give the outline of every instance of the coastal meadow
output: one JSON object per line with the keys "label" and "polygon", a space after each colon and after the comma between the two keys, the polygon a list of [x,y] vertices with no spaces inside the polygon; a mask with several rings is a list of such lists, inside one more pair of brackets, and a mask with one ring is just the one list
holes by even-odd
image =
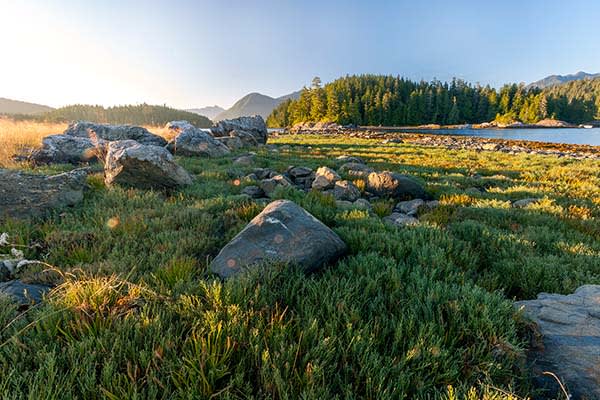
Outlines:
{"label": "coastal meadow", "polygon": [[[352,398],[393,399],[404,398],[516,400],[535,396],[526,364],[526,350],[537,333],[512,301],[535,298],[539,292],[570,293],[581,284],[600,283],[600,162],[538,155],[456,150],[337,136],[299,135],[270,138],[271,147],[258,148],[253,165],[234,165],[233,157],[207,158],[177,157],[177,162],[195,177],[194,185],[168,195],[152,191],[105,187],[99,167],[87,178],[90,189],[81,205],[54,213],[45,219],[0,221],[0,233],[8,232],[12,246],[22,246],[25,259],[45,262],[19,270],[20,280],[55,284],[46,302],[20,313],[7,302],[0,309],[0,398],[109,398],[187,399],[198,398]],[[265,206],[240,194],[252,182],[243,178],[258,166],[284,172],[290,165],[334,168],[339,155],[360,156],[375,170],[390,170],[415,176],[441,205],[423,214],[417,226],[399,228],[381,222],[392,211],[393,204],[382,199],[373,203],[374,212],[338,209],[331,195],[288,188],[277,189],[272,198],[293,200],[335,231],[350,248],[347,257],[317,273],[305,274],[290,266],[276,264],[224,283],[209,272],[208,265],[219,251]],[[541,200],[523,208],[512,207],[514,201],[532,196]],[[72,165],[33,168],[37,171],[67,171]],[[364,189],[357,177],[343,176]],[[32,168],[18,162],[11,167]],[[33,132],[26,143],[35,144]]]}

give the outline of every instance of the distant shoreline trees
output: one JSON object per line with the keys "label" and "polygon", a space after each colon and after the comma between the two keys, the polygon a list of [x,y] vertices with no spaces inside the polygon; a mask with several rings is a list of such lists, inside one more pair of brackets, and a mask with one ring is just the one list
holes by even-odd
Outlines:
{"label": "distant shoreline trees", "polygon": [[302,122],[330,121],[344,124],[400,126],[404,125],[481,123],[489,121],[534,123],[546,118],[552,118],[574,123],[584,123],[600,117],[600,79],[575,81],[541,90],[510,83],[497,90],[489,86],[473,85],[459,79],[446,82],[435,80],[431,82],[415,82],[399,77],[375,75],[345,76],[323,86],[319,77],[314,79],[310,88],[304,88],[298,100],[289,100],[279,105],[266,120],[269,127],[286,127]]}
{"label": "distant shoreline trees", "polygon": [[209,119],[203,116],[189,112],[175,109],[165,106],[143,104],[135,105],[127,105],[110,107],[106,108],[98,105],[85,105],[77,104],[56,109],[42,114],[34,115],[16,115],[10,116],[11,118],[33,120],[49,122],[67,122],[79,120],[89,121],[99,123],[162,126],[171,121],[178,120],[185,120],[200,128],[210,128],[213,124]]}

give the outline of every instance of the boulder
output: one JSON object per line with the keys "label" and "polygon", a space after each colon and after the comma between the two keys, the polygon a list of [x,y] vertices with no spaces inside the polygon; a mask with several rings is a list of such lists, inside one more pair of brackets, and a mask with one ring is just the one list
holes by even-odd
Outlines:
{"label": "boulder", "polygon": [[295,264],[303,270],[308,272],[317,270],[326,264],[334,261],[346,252],[347,246],[333,231],[302,208],[293,202],[286,200],[279,200],[271,203],[258,215],[237,235],[224,247],[210,265],[211,271],[217,274],[222,278],[228,278],[265,262],[282,262]]}
{"label": "boulder", "polygon": [[103,140],[95,141],[87,137],[81,137],[65,135],[51,135],[46,137],[42,141],[42,147],[33,152],[30,159],[38,163],[71,163],[75,164],[85,162],[91,162],[97,159],[96,143],[101,145],[105,142]]}
{"label": "boulder", "polygon": [[353,204],[354,207],[358,209],[365,210],[372,210],[372,206],[370,202],[369,201],[365,199],[359,198]]}
{"label": "boulder", "polygon": [[341,179],[339,175],[333,170],[324,166],[317,169],[314,180],[312,183],[312,188],[318,190],[323,190],[332,189],[337,181]]}
{"label": "boulder", "polygon": [[[219,121],[211,130],[214,136],[218,137],[227,136],[231,136],[232,131],[236,131],[238,132],[233,134],[244,140],[241,136],[245,136],[246,133],[251,135],[253,137],[257,144],[266,144],[268,136],[268,133],[266,125],[262,117],[258,115],[250,117],[241,117],[233,119]],[[244,131],[244,134],[239,133]]]}
{"label": "boulder", "polygon": [[367,177],[370,173],[374,172],[374,169],[369,167],[363,163],[352,162],[348,162],[344,164],[339,168],[340,173],[343,173],[351,176],[362,177]]}
{"label": "boulder", "polygon": [[0,169],[0,220],[5,216],[17,218],[42,216],[52,209],[57,209],[75,205],[83,200],[83,194],[86,187],[87,169],[78,169],[69,172],[51,176],[31,174],[13,170]]}
{"label": "boulder", "polygon": [[227,137],[222,137],[214,138],[218,141],[225,145],[231,150],[238,150],[244,147],[244,144],[240,138],[232,136],[225,136]]}
{"label": "boulder", "polygon": [[359,189],[351,182],[346,180],[337,181],[334,186],[333,190],[333,194],[336,200],[344,200],[348,201],[353,202],[360,198],[361,193]]}
{"label": "boulder", "polygon": [[261,189],[263,190],[266,196],[270,197],[273,193],[278,187],[285,187],[293,185],[286,177],[282,175],[276,175],[271,178],[262,180],[260,184]]}
{"label": "boulder", "polygon": [[150,189],[165,190],[172,189],[192,183],[192,177],[183,168],[176,164],[173,157],[166,148],[150,145],[144,145],[132,140],[111,142],[106,146],[105,169],[105,183],[109,186],[116,184],[141,189]]}
{"label": "boulder", "polygon": [[382,172],[374,172],[368,175],[367,181],[366,190],[378,196],[385,197],[391,197],[397,199],[425,198],[427,195],[422,185],[413,178],[409,176],[387,171]]}
{"label": "boulder", "polygon": [[43,297],[50,289],[48,286],[35,284],[27,284],[17,280],[11,280],[13,281],[0,282],[0,296],[6,296],[16,303],[20,306],[27,306],[35,303],[39,303],[42,301]]}
{"label": "boulder", "polygon": [[312,174],[313,170],[307,167],[298,166],[296,167],[292,167],[288,169],[287,173],[294,179],[305,177],[306,177]]}
{"label": "boulder", "polygon": [[265,197],[265,192],[260,187],[253,185],[252,186],[248,186],[246,187],[242,190],[242,194],[244,194],[254,199],[258,198],[262,198]]}
{"label": "boulder", "polygon": [[230,149],[225,144],[220,141],[216,140],[213,136],[206,132],[193,126],[186,121],[172,121],[167,124],[166,128],[178,135],[167,144],[167,148],[172,154],[187,156],[214,157],[219,157],[230,153]]}
{"label": "boulder", "polygon": [[425,204],[425,201],[421,199],[413,199],[415,200],[404,201],[397,203],[394,210],[404,214],[411,215],[416,215],[419,208]]}
{"label": "boulder", "polygon": [[254,168],[253,173],[257,176],[258,180],[267,179],[279,174],[277,172],[267,168]]}
{"label": "boulder", "polygon": [[94,140],[118,141],[125,140],[134,140],[142,144],[160,146],[164,146],[168,143],[164,138],[151,133],[146,129],[142,127],[129,125],[116,125],[100,124],[84,121],[78,121],[70,124],[64,132],[64,135],[79,137],[90,138]]}
{"label": "boulder", "polygon": [[225,137],[234,138],[240,141],[243,146],[249,146],[247,147],[256,146],[261,144],[254,134],[250,132],[241,130],[240,129],[236,129],[229,132],[229,136],[223,136]]}
{"label": "boulder", "polygon": [[420,222],[415,217],[400,213],[395,212],[388,216],[383,218],[384,222],[387,222],[400,227],[417,225]]}
{"label": "boulder", "polygon": [[255,159],[255,154],[245,154],[237,157],[233,160],[233,164],[241,166],[249,166],[253,164]]}
{"label": "boulder", "polygon": [[578,288],[573,294],[567,295],[540,293],[536,300],[516,301],[515,306],[524,311],[525,315],[535,322],[541,335],[541,342],[536,344],[529,356],[534,374],[538,376],[537,383],[541,386],[556,392],[555,382],[552,378],[540,374],[545,371],[552,371],[563,380],[574,399],[600,399],[600,369],[598,368],[600,360],[600,285],[585,285]]}

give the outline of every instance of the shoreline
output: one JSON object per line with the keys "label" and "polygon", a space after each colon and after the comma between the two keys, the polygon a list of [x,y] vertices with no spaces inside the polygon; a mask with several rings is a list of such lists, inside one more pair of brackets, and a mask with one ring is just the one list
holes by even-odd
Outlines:
{"label": "shoreline", "polygon": [[302,134],[307,135],[340,136],[346,136],[354,138],[382,140],[383,144],[403,143],[434,147],[443,147],[449,150],[493,151],[514,154],[525,153],[530,154],[549,155],[577,159],[585,159],[600,160],[600,146],[577,144],[556,143],[539,141],[492,138],[484,138],[476,136],[454,135],[446,134],[442,135],[433,133],[425,133],[388,131],[377,128],[377,130],[371,130],[360,127],[355,129],[340,129],[304,130],[296,132],[285,131],[277,133],[273,136],[282,136]]}

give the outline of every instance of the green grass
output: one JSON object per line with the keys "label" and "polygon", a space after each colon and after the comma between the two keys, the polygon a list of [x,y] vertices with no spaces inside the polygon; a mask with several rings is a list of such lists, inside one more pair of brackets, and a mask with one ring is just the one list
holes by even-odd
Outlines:
{"label": "green grass", "polygon": [[[335,155],[348,154],[364,157],[372,167],[412,174],[422,180],[441,206],[421,217],[421,226],[400,229],[383,224],[378,216],[390,213],[392,204],[380,201],[371,216],[367,211],[338,211],[331,196],[289,189],[277,191],[277,197],[293,199],[337,232],[349,246],[348,256],[318,273],[306,276],[290,266],[276,265],[223,284],[207,272],[208,261],[264,207],[239,195],[246,182],[236,180],[253,169],[233,166],[231,158],[203,159],[182,158],[178,161],[196,177],[194,185],[168,197],[158,193],[103,187],[99,174],[89,178],[92,188],[81,205],[43,220],[1,222],[0,232],[9,232],[19,244],[35,244],[25,255],[57,267],[51,272],[30,265],[21,278],[58,284],[45,303],[20,314],[8,303],[0,307],[0,397],[47,399],[102,398],[115,399],[278,398],[285,399],[364,398],[375,399],[430,398],[509,399],[509,393],[524,397],[533,394],[524,360],[528,332],[526,320],[512,308],[512,299],[529,299],[541,291],[567,293],[584,283],[600,283],[600,163],[550,157],[447,150],[398,144],[381,146],[375,141],[312,136],[274,138],[271,142],[291,147],[278,153],[259,150],[256,165],[284,171],[289,165],[336,166]],[[511,209],[509,201],[532,196],[545,200],[525,209]]]}

